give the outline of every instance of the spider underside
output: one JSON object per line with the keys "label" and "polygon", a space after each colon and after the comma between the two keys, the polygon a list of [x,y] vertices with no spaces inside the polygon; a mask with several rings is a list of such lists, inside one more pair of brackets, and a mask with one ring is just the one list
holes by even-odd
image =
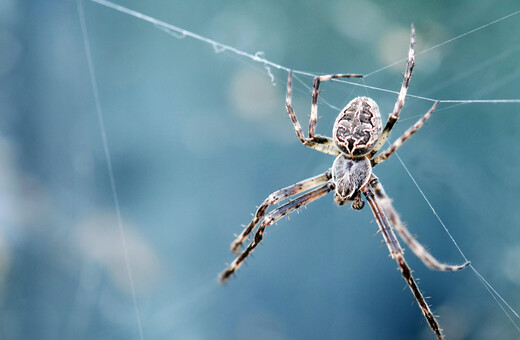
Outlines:
{"label": "spider underside", "polygon": [[[393,110],[383,128],[378,106],[373,100],[367,97],[358,97],[349,102],[339,114],[333,128],[332,138],[316,135],[318,91],[321,82],[339,78],[358,78],[363,76],[356,74],[338,74],[319,76],[314,79],[308,137],[304,136],[302,128],[297,119],[291,104],[292,94],[292,72],[289,72],[287,85],[286,108],[299,139],[305,146],[336,157],[331,169],[320,175],[299,182],[270,194],[259,207],[252,220],[231,245],[231,249],[238,257],[220,274],[220,281],[224,282],[231,277],[261,241],[266,227],[272,224],[293,211],[333,191],[335,202],[340,205],[350,202],[354,209],[358,210],[364,207],[363,195],[368,203],[392,258],[396,261],[401,272],[430,327],[439,339],[443,339],[442,330],[420,291],[404,258],[403,251],[395,234],[394,229],[413,252],[428,267],[442,271],[458,271],[468,266],[469,262],[459,265],[452,265],[441,263],[426,250],[413,236],[404,225],[378,179],[373,173],[372,168],[389,158],[404,142],[420,129],[436,108],[438,101],[412,126],[389,147],[381,153],[377,154],[388,138],[390,132],[397,121],[404,102],[414,66],[414,54],[415,32],[412,24],[408,60],[401,88]],[[286,203],[266,214],[268,207],[300,193],[305,193]],[[251,243],[239,254],[241,247],[259,223]]]}

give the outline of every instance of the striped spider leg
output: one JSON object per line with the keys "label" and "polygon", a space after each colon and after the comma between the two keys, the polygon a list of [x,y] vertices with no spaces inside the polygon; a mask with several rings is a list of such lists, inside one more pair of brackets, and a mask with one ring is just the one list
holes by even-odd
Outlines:
{"label": "striped spider leg", "polygon": [[304,180],[270,194],[258,208],[252,220],[249,224],[235,240],[231,245],[231,250],[236,256],[242,245],[254,228],[264,216],[269,206],[289,198],[294,195],[314,188],[328,181],[331,177],[330,171],[328,171],[323,174]]}
{"label": "striped spider leg", "polygon": [[[319,86],[322,81],[346,77],[362,77],[354,74],[339,74],[316,77],[314,81],[308,137],[305,137],[291,105],[292,72],[289,72],[287,85],[286,108],[299,140],[306,146],[316,150],[336,157],[331,169],[323,174],[313,177],[277,191],[268,196],[260,206],[249,224],[230,246],[235,255],[259,223],[252,241],[219,276],[222,283],[232,276],[261,241],[266,227],[295,210],[333,191],[335,203],[341,206],[348,202],[352,202],[352,208],[358,210],[364,207],[363,195],[369,204],[392,258],[397,262],[403,277],[409,286],[430,327],[440,340],[444,338],[439,325],[420,291],[404,258],[403,251],[395,234],[394,229],[413,252],[427,267],[442,271],[458,271],[468,266],[469,262],[458,265],[443,264],[433,256],[413,236],[404,225],[378,179],[373,173],[373,167],[387,160],[399,147],[422,127],[436,109],[437,102],[412,126],[403,133],[391,146],[381,153],[376,155],[386,141],[402,110],[414,66],[415,31],[412,24],[408,60],[402,86],[392,112],[383,128],[379,108],[375,101],[367,97],[358,97],[351,100],[339,113],[334,124],[331,138],[315,134],[318,115],[317,106]],[[265,215],[269,206],[287,199],[296,194],[302,194],[277,208]]]}
{"label": "striped spider leg", "polygon": [[419,305],[423,314],[427,321],[430,327],[435,333],[439,339],[443,339],[442,331],[435,317],[415,281],[412,275],[412,271],[404,259],[403,251],[396,237],[388,220],[381,210],[379,205],[375,199],[373,189],[368,185],[362,190],[367,200],[378,225],[381,233],[387,246],[391,256],[397,263],[402,274]]}
{"label": "striped spider leg", "polygon": [[436,101],[433,105],[425,114],[422,118],[421,118],[413,125],[408,129],[396,140],[392,144],[392,145],[383,152],[375,157],[371,159],[372,167],[386,160],[408,139],[423,126],[425,122],[429,119],[431,115],[438,105],[439,101]]}
{"label": "striped spider leg", "polygon": [[427,267],[441,271],[457,271],[463,269],[469,265],[469,261],[459,265],[449,265],[440,262],[432,255],[418,242],[404,225],[395,209],[393,207],[390,199],[385,192],[383,187],[376,176],[372,174],[369,184],[375,194],[375,200],[398,233],[405,242],[414,253]]}
{"label": "striped spider leg", "polygon": [[374,156],[384,144],[388,138],[390,132],[399,118],[399,115],[404,105],[407,92],[415,63],[415,52],[414,48],[415,44],[415,31],[413,23],[411,26],[411,34],[409,51],[408,56],[408,60],[406,68],[402,85],[399,93],[398,98],[394,106],[393,112],[389,116],[389,117],[381,134],[375,146],[370,153],[370,157]]}
{"label": "striped spider leg", "polygon": [[301,126],[292,107],[292,69],[289,73],[287,85],[286,104],[286,109],[293,124],[297,135],[301,142],[306,146],[321,152],[329,154],[337,157],[341,152],[335,147],[331,138],[314,134],[315,133],[318,115],[317,110],[317,106],[319,90],[319,86],[321,82],[333,79],[346,78],[359,78],[364,76],[357,74],[334,74],[315,77],[313,86],[312,97],[311,114],[309,122],[309,136],[305,137]]}
{"label": "striped spider leg", "polygon": [[[324,180],[325,184],[304,194],[293,200],[292,200],[267,214],[261,223],[256,232],[252,241],[241,254],[237,256],[233,262],[221,273],[219,278],[221,283],[225,282],[228,279],[235,273],[245,260],[259,244],[263,238],[264,231],[267,226],[277,222],[278,220],[301,207],[310,203],[322,197],[334,189],[334,187],[330,180]],[[283,192],[283,189],[273,194]],[[330,174],[328,176],[330,179]]]}
{"label": "striped spider leg", "polygon": [[[412,271],[406,263],[402,249],[392,229],[393,226],[408,246],[414,253],[427,267],[442,271],[457,271],[463,269],[468,266],[470,262],[463,263],[462,265],[449,265],[440,262],[423,247],[412,235],[401,220],[398,214],[391,204],[391,200],[387,195],[378,178],[373,173],[368,183],[362,190],[377,222],[391,256],[397,262],[402,275],[412,292],[422,312],[430,327],[439,339],[443,339],[442,331],[436,319],[418,287],[412,275]],[[412,126],[408,129],[388,148],[383,152],[370,160],[372,167],[383,162],[387,159],[407,140],[424,125],[426,121],[431,115],[439,102],[435,102],[431,108]]]}

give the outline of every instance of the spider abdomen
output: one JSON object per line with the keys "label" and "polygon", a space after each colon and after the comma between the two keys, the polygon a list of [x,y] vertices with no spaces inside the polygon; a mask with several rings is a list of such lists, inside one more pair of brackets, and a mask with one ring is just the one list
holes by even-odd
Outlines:
{"label": "spider abdomen", "polygon": [[371,98],[365,97],[357,97],[348,103],[338,116],[333,127],[333,139],[336,146],[344,153],[353,157],[365,155],[371,151],[374,147],[381,134],[382,128],[381,118],[378,106]]}
{"label": "spider abdomen", "polygon": [[370,161],[367,157],[354,158],[350,158],[343,154],[340,154],[335,160],[332,167],[332,180],[335,186],[335,199],[337,204],[341,205],[350,200],[354,200],[359,194],[361,188],[367,184],[372,172]]}

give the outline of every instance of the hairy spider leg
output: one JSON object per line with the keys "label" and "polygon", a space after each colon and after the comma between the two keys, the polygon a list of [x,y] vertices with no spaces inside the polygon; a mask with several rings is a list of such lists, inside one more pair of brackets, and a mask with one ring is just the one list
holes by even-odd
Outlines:
{"label": "hairy spider leg", "polygon": [[373,189],[368,185],[364,188],[363,192],[375,217],[380,230],[391,256],[397,263],[404,279],[407,283],[413,294],[422,312],[430,327],[435,333],[439,339],[443,339],[442,331],[435,317],[421,292],[414,279],[410,268],[404,258],[403,251],[386,217],[382,212],[374,196]]}
{"label": "hairy spider leg", "polygon": [[309,123],[309,137],[305,137],[301,126],[292,107],[292,69],[289,73],[287,84],[286,109],[293,124],[297,135],[301,142],[306,146],[321,152],[335,156],[339,155],[341,152],[336,148],[332,139],[328,137],[314,134],[317,120],[317,106],[318,90],[320,82],[334,78],[357,77],[357,78],[362,77],[362,75],[354,74],[339,74],[317,77],[314,80],[314,86],[312,96],[311,116]]}
{"label": "hairy spider leg", "polygon": [[255,234],[252,242],[248,246],[220,275],[220,282],[222,283],[231,277],[261,241],[266,227],[276,222],[283,217],[295,210],[309,203],[322,197],[334,189],[333,185],[330,183],[326,183],[326,184],[315,189],[285,204],[266,215]]}
{"label": "hairy spider leg", "polygon": [[315,77],[314,79],[312,95],[311,113],[309,123],[309,138],[315,137],[315,132],[317,123],[318,115],[318,103],[319,87],[322,81],[327,81],[332,79],[347,78],[362,78],[364,75],[356,74],[332,74],[330,75],[326,75]]}
{"label": "hairy spider leg", "polygon": [[274,192],[269,195],[258,208],[253,218],[231,245],[231,249],[234,254],[238,256],[238,252],[250,233],[252,232],[255,227],[264,216],[269,206],[289,198],[293,195],[312,189],[328,181],[331,177],[330,169],[329,171],[314,177],[304,180],[292,185]]}
{"label": "hairy spider leg", "polygon": [[408,56],[408,60],[406,68],[402,85],[396,102],[394,106],[393,112],[390,114],[382,133],[379,139],[374,148],[370,153],[370,157],[376,154],[386,141],[388,137],[390,132],[399,118],[399,115],[404,105],[407,92],[409,84],[412,74],[415,63],[415,54],[414,50],[415,40],[415,30],[413,24],[411,26],[411,31],[410,46]]}
{"label": "hairy spider leg", "polygon": [[395,140],[393,144],[383,152],[372,159],[371,158],[371,163],[372,167],[386,160],[408,139],[423,126],[425,122],[429,119],[431,115],[438,105],[439,101],[436,101],[432,107],[426,112],[424,116],[420,119],[412,126],[408,129],[396,140]]}
{"label": "hairy spider leg", "polygon": [[460,265],[451,265],[440,262],[428,252],[422,244],[416,240],[406,227],[405,227],[398,214],[391,204],[391,200],[384,191],[383,187],[376,176],[372,174],[369,184],[374,190],[376,202],[382,209],[387,218],[388,218],[400,236],[414,253],[427,267],[441,271],[457,271],[463,269],[471,263],[468,261]]}

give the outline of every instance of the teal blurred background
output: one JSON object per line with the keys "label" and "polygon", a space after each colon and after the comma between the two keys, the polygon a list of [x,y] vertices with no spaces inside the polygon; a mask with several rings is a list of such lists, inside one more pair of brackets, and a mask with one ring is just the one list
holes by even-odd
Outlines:
{"label": "teal blurred background", "polygon": [[[262,246],[226,286],[217,284],[217,276],[233,258],[228,244],[270,192],[329,169],[334,159],[301,146],[284,109],[286,72],[273,69],[275,87],[262,65],[227,52],[217,53],[210,45],[188,38],[178,39],[145,22],[88,1],[83,3],[94,65],[135,287],[136,298],[145,339],[424,339],[434,338],[380,237],[369,209],[359,211],[335,206],[330,195],[269,228]],[[0,8],[0,339],[139,339],[139,332],[116,215],[75,1],[1,1]],[[407,57],[410,23],[416,24],[418,52],[520,10],[518,4],[488,0],[420,2],[412,1],[123,1],[119,4],[253,54],[263,50],[267,59],[291,68],[317,73],[369,73]],[[470,261],[513,308],[520,309],[520,178],[520,104],[443,104],[423,128],[398,153]],[[409,94],[436,99],[520,99],[520,13],[418,56]],[[518,331],[470,269],[455,274],[430,271],[408,250],[407,259],[449,339],[518,339]],[[460,264],[462,258],[395,156],[375,170],[411,231],[442,261]],[[357,95],[368,95],[378,102],[384,117],[393,108],[396,94],[346,84],[324,83],[321,98],[340,108]],[[397,92],[401,85],[404,62],[367,77],[364,84]],[[409,98],[390,140],[394,140],[431,106],[430,101]],[[311,92],[296,80],[294,102],[301,124],[307,126]],[[329,135],[337,112],[321,104],[318,133]],[[299,77],[309,87],[313,78]]]}

